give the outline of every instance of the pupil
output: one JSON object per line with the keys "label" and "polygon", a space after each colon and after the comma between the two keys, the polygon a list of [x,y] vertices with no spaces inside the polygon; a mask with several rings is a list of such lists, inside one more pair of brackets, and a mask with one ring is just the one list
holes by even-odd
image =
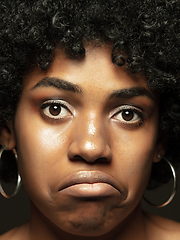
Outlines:
{"label": "pupil", "polygon": [[54,116],[56,116],[61,112],[61,108],[59,106],[55,105],[51,105],[49,109],[50,114]]}
{"label": "pupil", "polygon": [[132,111],[126,110],[122,112],[122,116],[124,120],[129,121],[133,119],[134,115]]}

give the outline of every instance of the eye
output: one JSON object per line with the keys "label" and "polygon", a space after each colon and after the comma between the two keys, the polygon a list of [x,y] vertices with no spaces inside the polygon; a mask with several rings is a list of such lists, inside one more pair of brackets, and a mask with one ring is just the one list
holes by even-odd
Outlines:
{"label": "eye", "polygon": [[140,125],[143,121],[144,117],[143,116],[142,110],[138,110],[138,109],[134,107],[128,106],[124,105],[126,106],[121,106],[118,108],[118,112],[113,115],[113,118],[125,124],[138,125]]}
{"label": "eye", "polygon": [[45,102],[41,105],[42,113],[42,114],[50,118],[55,119],[62,119],[64,118],[72,115],[71,111],[70,111],[64,102],[65,101],[50,101],[50,100]]}

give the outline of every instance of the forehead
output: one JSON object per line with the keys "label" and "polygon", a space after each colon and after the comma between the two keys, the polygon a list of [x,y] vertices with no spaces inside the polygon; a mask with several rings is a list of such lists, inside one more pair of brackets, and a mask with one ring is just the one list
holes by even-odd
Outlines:
{"label": "forehead", "polygon": [[38,86],[47,86],[47,82],[43,79],[51,78],[55,78],[63,80],[76,85],[80,87],[80,89],[87,89],[93,91],[96,87],[96,90],[109,92],[118,89],[138,87],[142,87],[146,89],[151,92],[147,85],[147,81],[145,75],[140,73],[138,74],[131,74],[126,68],[126,66],[119,67],[112,63],[111,54],[112,49],[108,46],[98,47],[92,47],[90,46],[86,48],[86,53],[84,58],[80,60],[70,59],[59,49],[56,49],[54,59],[47,70],[41,70],[38,66],[29,74],[24,79],[24,88],[32,89]]}

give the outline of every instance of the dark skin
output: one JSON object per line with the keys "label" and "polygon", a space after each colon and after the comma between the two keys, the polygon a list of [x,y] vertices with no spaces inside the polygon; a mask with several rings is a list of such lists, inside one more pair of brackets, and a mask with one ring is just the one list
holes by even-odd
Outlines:
{"label": "dark skin", "polygon": [[8,145],[10,150],[17,146],[19,172],[25,189],[31,200],[32,215],[29,222],[4,235],[0,239],[24,240],[35,239],[55,240],[88,239],[104,240],[109,239],[119,239],[123,240],[132,239],[179,239],[179,224],[172,221],[149,215],[143,213],[139,204],[149,180],[152,163],[159,161],[158,154],[164,155],[164,148],[159,135],[158,120],[159,116],[158,97],[147,86],[146,79],[142,74],[134,75],[128,73],[124,67],[118,67],[111,62],[111,50],[108,46],[96,48],[88,47],[85,59],[78,61],[69,59],[57,48],[55,58],[48,70],[43,71],[37,67],[24,79],[22,94],[17,108],[14,124],[9,123],[9,135],[5,130],[1,138],[2,143]]}

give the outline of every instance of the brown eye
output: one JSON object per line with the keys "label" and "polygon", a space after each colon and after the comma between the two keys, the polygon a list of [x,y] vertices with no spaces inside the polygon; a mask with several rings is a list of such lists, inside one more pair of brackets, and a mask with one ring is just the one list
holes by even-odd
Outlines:
{"label": "brown eye", "polygon": [[135,107],[126,105],[121,105],[123,106],[118,107],[116,111],[118,113],[113,114],[113,119],[115,119],[120,122],[124,124],[138,125],[143,122],[144,118],[144,115],[142,111]]}
{"label": "brown eye", "polygon": [[46,102],[41,106],[43,115],[44,115],[50,118],[55,119],[61,119],[72,115],[71,111],[68,108],[68,107],[60,102],[50,102],[52,101],[48,102],[48,101]]}
{"label": "brown eye", "polygon": [[61,107],[56,104],[52,104],[49,108],[49,113],[54,116],[55,116],[59,115],[61,111]]}
{"label": "brown eye", "polygon": [[129,121],[133,119],[134,115],[135,114],[131,111],[129,110],[126,110],[122,111],[122,117],[125,121]]}

